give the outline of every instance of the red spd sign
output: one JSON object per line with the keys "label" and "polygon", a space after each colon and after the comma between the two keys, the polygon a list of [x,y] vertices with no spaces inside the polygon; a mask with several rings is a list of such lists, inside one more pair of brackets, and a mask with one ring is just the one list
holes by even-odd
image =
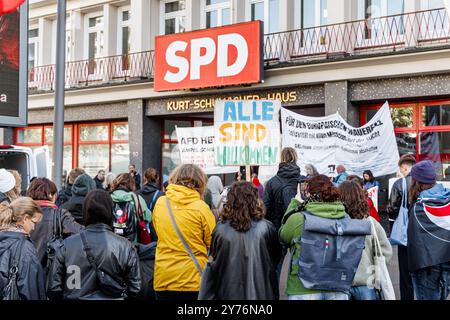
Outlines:
{"label": "red spd sign", "polygon": [[261,82],[263,75],[263,54],[262,50],[263,38],[262,24],[259,20],[233,25],[156,37],[155,50],[155,68],[154,91],[163,91],[210,87],[254,83]]}

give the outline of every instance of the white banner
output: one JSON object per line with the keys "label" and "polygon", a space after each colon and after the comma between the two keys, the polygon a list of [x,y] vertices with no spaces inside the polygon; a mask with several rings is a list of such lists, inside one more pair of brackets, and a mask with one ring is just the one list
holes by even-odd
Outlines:
{"label": "white banner", "polygon": [[180,152],[181,163],[186,164],[195,164],[202,168],[206,174],[222,174],[233,173],[239,171],[239,167],[221,167],[215,166],[214,141],[214,126],[209,126],[207,127],[202,127],[176,128],[177,137],[179,150]]}
{"label": "white banner", "polygon": [[396,173],[398,168],[399,155],[388,103],[386,102],[383,106],[367,124],[359,128],[352,127],[338,114],[322,117],[306,117],[285,109],[281,108],[283,140],[283,147],[293,147],[297,151],[299,159],[298,163],[305,174],[305,164],[313,164],[321,174],[328,174],[330,166],[344,165],[348,173],[362,176],[364,170],[371,170],[375,176],[379,176]]}
{"label": "white banner", "polygon": [[281,107],[281,102],[276,100],[250,100],[246,101],[238,100],[216,100],[214,110],[214,119],[216,143],[215,145],[216,165],[256,165],[269,166],[278,164],[280,159],[281,147],[281,139],[279,121],[279,111]]}

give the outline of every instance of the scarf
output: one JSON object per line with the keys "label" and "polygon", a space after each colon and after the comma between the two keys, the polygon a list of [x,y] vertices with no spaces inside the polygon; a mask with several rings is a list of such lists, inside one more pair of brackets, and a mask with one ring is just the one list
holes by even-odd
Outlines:
{"label": "scarf", "polygon": [[36,200],[36,201],[41,208],[47,207],[55,209],[59,208],[58,207],[56,204],[50,201],[46,200]]}

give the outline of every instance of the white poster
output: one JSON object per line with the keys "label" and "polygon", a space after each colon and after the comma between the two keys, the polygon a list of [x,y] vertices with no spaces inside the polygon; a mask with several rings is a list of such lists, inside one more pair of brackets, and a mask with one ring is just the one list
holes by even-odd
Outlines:
{"label": "white poster", "polygon": [[322,117],[306,117],[285,109],[281,108],[283,140],[283,147],[293,147],[297,151],[299,159],[298,163],[304,173],[306,164],[313,164],[321,174],[328,174],[330,166],[344,165],[348,173],[362,176],[364,170],[371,170],[375,176],[387,175],[397,172],[399,155],[388,103],[386,102],[371,120],[364,126],[357,128],[351,126],[338,114]]}
{"label": "white poster", "polygon": [[233,173],[239,171],[239,167],[221,167],[215,166],[214,141],[214,126],[209,126],[207,127],[202,127],[176,128],[177,138],[181,161],[182,164],[195,164],[202,168],[206,174],[222,174]]}
{"label": "white poster", "polygon": [[216,142],[215,146],[216,164],[225,166],[229,165],[233,166],[250,165],[272,166],[278,164],[280,160],[281,148],[281,138],[279,120],[279,111],[281,107],[281,102],[276,100],[216,100],[214,110],[214,121]]}
{"label": "white poster", "polygon": [[376,210],[378,211],[378,197],[379,187],[377,186],[372,188],[371,188],[367,190],[368,196],[371,199]]}

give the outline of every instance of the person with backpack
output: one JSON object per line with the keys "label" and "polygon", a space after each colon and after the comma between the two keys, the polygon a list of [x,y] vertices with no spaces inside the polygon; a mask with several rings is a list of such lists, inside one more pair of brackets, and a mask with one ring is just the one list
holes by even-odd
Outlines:
{"label": "person with backpack", "polygon": [[380,242],[381,252],[387,263],[392,255],[392,247],[383,228],[369,213],[369,207],[367,201],[367,196],[365,190],[355,181],[346,180],[338,188],[340,198],[345,208],[346,212],[352,219],[367,220],[371,219],[373,224],[372,233],[365,238],[365,246],[350,292],[350,296],[352,300],[378,300],[377,292],[370,280],[374,277],[374,272],[371,268],[375,265],[374,259],[376,254],[375,249],[377,245],[376,241]]}
{"label": "person with backpack", "polygon": [[214,215],[202,198],[206,188],[207,178],[204,172],[197,165],[185,164],[177,167],[170,175],[166,195],[158,199],[153,212],[154,226],[158,235],[155,264],[154,287],[158,300],[197,300],[200,287],[200,280],[203,269],[208,259],[208,251],[211,245],[211,234],[216,224]]}
{"label": "person with backpack", "polygon": [[[108,192],[100,189],[95,189],[86,196],[83,206],[83,216],[86,229],[79,233],[64,240],[61,248],[56,253],[55,260],[50,271],[50,278],[48,288],[48,295],[51,300],[58,300],[62,299],[69,300],[122,300],[136,297],[141,289],[141,280],[138,256],[132,244],[126,239],[115,234],[112,229],[113,217],[111,213],[113,209],[113,202]],[[74,266],[77,267],[79,278],[78,286],[74,286],[70,278],[74,273]]]}
{"label": "person with backpack", "polygon": [[5,203],[0,204],[0,300],[46,300],[45,273],[37,256],[36,248],[30,240],[29,235],[33,230],[42,217],[41,209],[37,203],[30,198],[26,197],[21,197],[11,202],[11,204]]}
{"label": "person with backpack", "polygon": [[[165,193],[159,189],[159,176],[157,171],[153,168],[148,168],[144,173],[144,184],[143,188],[138,192],[144,199],[150,212],[154,212],[153,211],[155,204],[159,197],[163,196]],[[149,223],[148,227],[151,235],[151,240],[156,243],[157,237],[156,233],[154,229],[153,223]]]}
{"label": "person with backpack", "polygon": [[446,188],[441,184],[436,182],[436,174],[434,162],[426,160],[415,164],[411,170],[411,183],[409,199],[410,206],[408,230],[408,264],[412,279],[415,295],[418,300],[446,300],[450,293],[450,226],[449,222],[450,212],[450,189]]}
{"label": "person with backpack", "polygon": [[272,222],[277,231],[281,225],[281,220],[291,201],[291,199],[295,197],[297,190],[297,186],[302,177],[300,174],[300,169],[297,164],[298,157],[295,149],[288,147],[282,150],[281,155],[281,160],[277,174],[268,181],[265,189],[263,202],[266,208],[266,219]]}
{"label": "person with backpack", "polygon": [[[346,214],[344,205],[339,200],[339,192],[326,175],[319,175],[309,179],[306,186],[306,201],[302,197],[302,193],[299,186],[296,197],[292,201],[282,220],[282,225],[279,231],[279,235],[281,242],[290,248],[291,255],[289,272],[287,280],[286,291],[289,300],[348,300],[350,288],[364,248],[365,235],[370,234],[370,222],[353,220]],[[336,260],[339,255],[340,259]]]}
{"label": "person with backpack", "polygon": [[55,184],[47,178],[36,178],[30,185],[27,191],[27,196],[31,198],[37,202],[41,209],[43,216],[41,220],[31,234],[31,239],[36,247],[39,260],[44,268],[48,267],[48,259],[47,251],[49,242],[56,236],[55,232],[58,228],[58,225],[61,226],[61,233],[64,238],[80,232],[83,228],[83,226],[77,223],[69,212],[63,209],[59,209],[55,204],[57,189]]}
{"label": "person with backpack", "polygon": [[[402,204],[406,204],[406,208],[409,212],[409,204],[408,200],[409,196],[409,192],[411,185],[411,177],[410,173],[412,168],[416,162],[415,156],[411,154],[406,154],[401,156],[398,163],[399,169],[404,178],[399,179],[393,184],[390,195],[388,204],[386,210],[390,219],[395,220],[399,215]],[[398,261],[400,280],[400,292],[401,300],[414,300],[414,292],[412,280],[408,266],[408,247],[403,245],[397,245],[398,253]],[[404,189],[404,185],[407,187]]]}
{"label": "person with backpack", "polygon": [[114,216],[113,225],[113,229],[115,233],[126,238],[132,242],[137,242],[146,244],[150,243],[150,233],[148,226],[152,221],[152,214],[148,208],[144,198],[135,192],[136,183],[133,177],[128,173],[122,173],[117,176],[112,185],[112,191],[111,195],[113,202],[113,212]]}
{"label": "person with backpack", "polygon": [[65,203],[61,207],[61,209],[67,209],[74,218],[76,222],[82,225],[83,223],[82,208],[84,200],[87,194],[92,190],[96,189],[96,185],[93,179],[87,174],[83,174],[78,176],[74,182],[71,188],[72,195],[70,199]]}
{"label": "person with backpack", "polygon": [[278,283],[276,273],[276,268],[281,255],[281,248],[278,241],[277,233],[271,222],[264,219],[265,214],[263,205],[259,198],[257,189],[250,182],[242,181],[233,184],[228,195],[228,199],[220,215],[220,220],[213,232],[212,236],[210,256],[201,280],[201,286],[198,300],[278,300]]}

